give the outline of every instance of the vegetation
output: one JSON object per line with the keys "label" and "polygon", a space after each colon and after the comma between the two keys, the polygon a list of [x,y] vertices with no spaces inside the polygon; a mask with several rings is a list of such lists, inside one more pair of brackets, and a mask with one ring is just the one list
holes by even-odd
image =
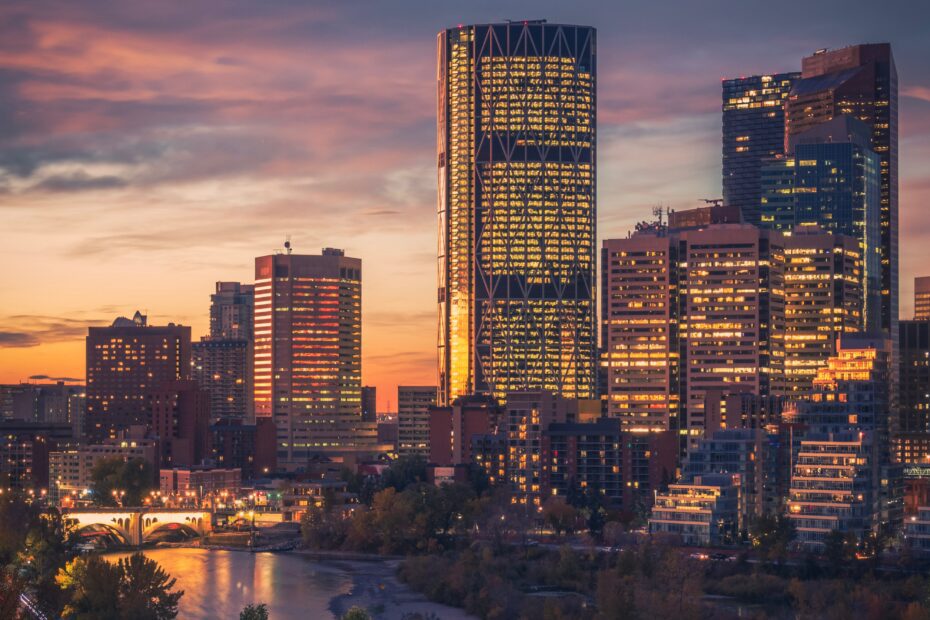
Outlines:
{"label": "vegetation", "polygon": [[342,616],[341,620],[371,620],[371,615],[363,608],[357,606],[353,606]]}
{"label": "vegetation", "polygon": [[171,620],[178,615],[178,603],[184,591],[173,591],[176,582],[154,561],[137,553],[114,564],[97,556],[79,557],[69,562],[58,574],[57,581],[61,589],[69,593],[69,600],[62,613],[62,618],[80,620],[90,619],[113,620]]}
{"label": "vegetation", "polygon": [[149,462],[141,458],[135,458],[124,461],[120,456],[98,460],[91,473],[94,502],[101,506],[140,506],[144,497],[154,488],[154,470]]}
{"label": "vegetation", "polygon": [[266,603],[254,605],[250,604],[243,609],[239,616],[239,620],[269,620],[269,615]]}

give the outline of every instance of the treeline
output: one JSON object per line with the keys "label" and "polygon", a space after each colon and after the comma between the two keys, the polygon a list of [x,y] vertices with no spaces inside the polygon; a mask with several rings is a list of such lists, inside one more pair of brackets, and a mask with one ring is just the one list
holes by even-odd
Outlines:
{"label": "treeline", "polygon": [[399,572],[401,579],[436,602],[460,607],[482,619],[528,619],[634,620],[660,618],[687,620],[709,618],[783,618],[841,620],[929,620],[930,612],[930,578],[924,575],[893,575],[880,577],[871,572],[844,572],[841,579],[830,569],[807,567],[770,573],[764,567],[743,562],[711,562],[692,559],[678,548],[649,544],[615,554],[573,550],[566,546],[556,551],[528,547],[496,552],[491,545],[476,544],[467,550],[406,558]]}

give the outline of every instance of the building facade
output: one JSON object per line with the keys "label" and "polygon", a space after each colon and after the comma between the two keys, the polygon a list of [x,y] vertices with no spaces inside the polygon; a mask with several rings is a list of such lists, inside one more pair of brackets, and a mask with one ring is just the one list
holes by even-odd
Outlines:
{"label": "building facade", "polygon": [[881,303],[879,326],[893,339],[897,338],[898,301],[898,85],[896,69],[890,43],[857,45],[835,50],[822,50],[802,59],[802,77],[795,84],[785,104],[786,140],[815,126],[847,113],[867,124],[870,136],[870,147],[878,156],[880,216],[880,270],[879,287]]}
{"label": "building facade", "polygon": [[930,276],[914,278],[914,320],[930,320]]}
{"label": "building facade", "polygon": [[253,353],[250,340],[204,339],[192,345],[193,361],[191,375],[209,394],[211,416],[215,419],[225,419],[230,418],[247,419],[252,415],[251,392],[251,369]]}
{"label": "building facade", "polygon": [[899,362],[898,417],[893,439],[894,453],[897,462],[909,464],[930,464],[930,320],[900,321],[899,326]]}
{"label": "building facade", "polygon": [[327,248],[319,255],[276,254],[255,259],[254,364],[254,402],[256,417],[272,417],[277,428],[278,464],[289,469],[299,468],[316,453],[356,448],[355,432],[361,423],[361,259],[347,258],[342,250]]}
{"label": "building facade", "polygon": [[148,326],[146,318],[137,311],[133,319],[119,318],[109,327],[90,327],[86,342],[86,368],[87,372],[85,434],[91,442],[116,437],[118,433],[134,425],[147,424],[150,394],[166,382],[190,378],[191,350],[190,327],[171,324],[167,326]]}
{"label": "building facade", "polygon": [[398,413],[397,418],[397,451],[399,455],[419,455],[428,458],[430,451],[430,408],[437,404],[437,388],[433,386],[399,386],[397,398]]}
{"label": "building facade", "polygon": [[679,538],[685,545],[715,546],[735,541],[738,533],[740,490],[738,476],[727,474],[708,474],[695,477],[691,483],[678,483],[670,485],[667,492],[657,494],[648,524],[650,534]]}
{"label": "building facade", "polygon": [[460,396],[477,393],[501,398],[510,391],[547,389],[572,397],[594,397],[597,341],[595,294],[596,246],[596,37],[594,28],[531,21],[467,26],[445,30],[438,37],[439,318],[439,403],[448,404]]}
{"label": "building facade", "polygon": [[740,207],[745,222],[759,224],[760,186],[760,172],[764,159],[784,153],[784,103],[793,85],[800,77],[800,72],[751,76],[722,80],[722,117],[723,137],[722,150],[723,196],[725,204]]}

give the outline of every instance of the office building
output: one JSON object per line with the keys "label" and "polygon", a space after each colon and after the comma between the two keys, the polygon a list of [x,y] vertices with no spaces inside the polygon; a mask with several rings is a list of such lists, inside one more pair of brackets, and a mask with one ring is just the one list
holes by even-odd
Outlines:
{"label": "office building", "polygon": [[714,546],[735,542],[738,533],[740,490],[738,477],[730,474],[705,474],[694,478],[693,482],[670,484],[667,492],[657,493],[648,524],[650,534],[677,538],[685,545]]}
{"label": "office building", "polygon": [[807,394],[818,371],[834,353],[836,339],[844,335],[862,331],[864,327],[862,261],[858,242],[853,237],[825,232],[816,226],[798,226],[784,241],[784,368],[787,393],[795,397]]}
{"label": "office building", "polygon": [[255,423],[246,423],[238,419],[224,419],[216,422],[210,426],[212,450],[212,461],[217,467],[239,469],[243,479],[250,480],[266,476],[277,470],[277,460],[276,430],[273,421],[270,417],[256,418]]}
{"label": "office building", "polygon": [[507,482],[507,463],[508,443],[506,431],[499,430],[496,432],[472,435],[472,462],[483,471],[491,485]]}
{"label": "office building", "polygon": [[722,115],[723,141],[722,145],[723,197],[725,204],[740,207],[745,222],[759,224],[760,184],[760,171],[764,160],[783,153],[785,132],[784,103],[795,82],[800,78],[800,72],[751,76],[722,80]]}
{"label": "office building", "polygon": [[783,344],[780,337],[783,332],[784,306],[782,278],[784,255],[782,234],[745,224],[725,224],[680,233],[679,261],[681,272],[678,277],[679,288],[682,385],[682,403],[686,410],[688,433],[699,433],[704,427],[704,400],[707,390],[747,391],[764,397],[783,393]]}
{"label": "office building", "polygon": [[167,382],[189,378],[191,363],[190,327],[172,324],[165,326],[148,326],[146,317],[137,311],[131,320],[121,317],[115,320],[110,327],[90,327],[86,342],[86,369],[87,375],[86,396],[85,435],[92,441],[116,437],[119,432],[128,430],[130,426],[147,424],[149,409],[149,399],[152,392]]}
{"label": "office building", "polygon": [[362,386],[361,391],[361,410],[362,420],[366,422],[377,422],[377,388],[374,386]]}
{"label": "office building", "polygon": [[507,392],[544,389],[570,397],[594,397],[597,338],[595,297],[596,159],[596,34],[593,28],[526,21],[466,26],[445,30],[438,35],[438,120],[439,248],[438,267],[440,404],[447,405],[459,396],[477,393],[503,398]]}
{"label": "office building", "polygon": [[163,496],[169,497],[173,495],[179,497],[191,495],[196,498],[198,504],[204,500],[208,500],[211,505],[216,503],[224,494],[233,497],[238,497],[241,488],[242,478],[241,470],[233,468],[161,468],[159,479],[159,489]]}
{"label": "office building", "polygon": [[397,400],[398,409],[397,420],[397,451],[399,455],[419,455],[427,458],[430,453],[430,408],[436,406],[437,390],[436,386],[399,386]]}
{"label": "office building", "polygon": [[205,460],[212,457],[212,438],[210,434],[210,409],[209,394],[193,380],[167,382],[152,392],[149,425],[151,435],[158,440],[160,452],[158,466],[163,468],[192,467],[202,465]]}
{"label": "office building", "polygon": [[361,260],[345,257],[343,250],[325,248],[321,255],[296,255],[288,252],[255,258],[254,366],[254,404],[256,417],[272,417],[277,429],[278,465],[292,470],[304,466],[315,453],[348,450],[356,448],[355,430],[361,421]]}
{"label": "office building", "polygon": [[49,488],[49,453],[57,449],[59,445],[67,445],[73,443],[74,438],[70,424],[8,420],[0,421],[0,489],[39,490]]}
{"label": "office building", "polygon": [[606,367],[607,416],[620,419],[624,429],[636,431],[661,431],[678,428],[680,399],[678,335],[676,245],[670,236],[657,234],[637,234],[625,239],[612,239],[603,241],[601,306],[603,360]]}
{"label": "office building", "polygon": [[877,170],[880,176],[880,273],[879,286],[881,305],[879,326],[893,339],[897,339],[898,301],[898,92],[897,74],[890,44],[884,43],[852,46],[836,50],[820,50],[802,60],[802,77],[794,85],[785,105],[786,140],[841,115],[850,115],[864,122],[869,129],[870,147],[878,156]]}

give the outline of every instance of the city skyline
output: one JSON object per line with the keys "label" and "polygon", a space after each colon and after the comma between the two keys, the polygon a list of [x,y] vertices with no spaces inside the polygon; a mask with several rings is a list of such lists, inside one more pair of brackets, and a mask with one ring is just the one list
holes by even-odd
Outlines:
{"label": "city skyline", "polygon": [[[456,23],[498,21],[500,10],[479,4],[457,12],[429,7],[416,14],[389,14],[372,4],[364,16],[354,7],[297,9],[282,4],[263,10],[260,29],[234,42],[223,35],[256,17],[243,8],[211,23],[196,19],[197,9],[223,5],[204,1],[189,9],[190,24],[180,27],[184,12],[128,7],[92,21],[62,5],[53,13],[15,3],[0,9],[4,24],[14,24],[8,48],[0,47],[0,90],[7,95],[0,122],[8,143],[0,152],[0,209],[7,223],[1,236],[7,265],[0,282],[7,303],[0,319],[0,382],[13,383],[37,375],[83,377],[83,339],[89,325],[108,325],[114,315],[147,309],[152,324],[190,324],[194,340],[208,333],[209,295],[218,280],[250,281],[251,260],[280,246],[289,233],[297,253],[312,253],[330,245],[365,261],[363,384],[379,386],[380,409],[395,398],[397,384],[435,384],[435,33]],[[930,44],[919,41],[918,10],[866,20],[855,6],[836,18],[779,30],[791,16],[772,13],[764,43],[750,43],[759,30],[737,33],[727,42],[713,35],[715,25],[692,35],[694,60],[678,58],[647,38],[662,22],[647,10],[621,15],[593,5],[575,9],[530,5],[508,9],[509,14],[599,26],[599,239],[621,237],[658,202],[679,209],[697,206],[699,198],[720,196],[720,78],[800,70],[800,59],[818,48],[890,40],[901,77],[901,317],[910,318],[912,276],[922,275],[918,248],[930,237],[930,228],[918,220],[919,206],[930,197],[930,74],[919,62],[930,53]],[[665,36],[683,36],[689,8],[681,6]],[[385,52],[375,57],[350,34],[355,30]],[[324,61],[308,67],[301,54],[322,52]],[[395,31],[401,17],[412,26],[401,34]],[[735,11],[732,18],[749,20],[749,11]]]}

